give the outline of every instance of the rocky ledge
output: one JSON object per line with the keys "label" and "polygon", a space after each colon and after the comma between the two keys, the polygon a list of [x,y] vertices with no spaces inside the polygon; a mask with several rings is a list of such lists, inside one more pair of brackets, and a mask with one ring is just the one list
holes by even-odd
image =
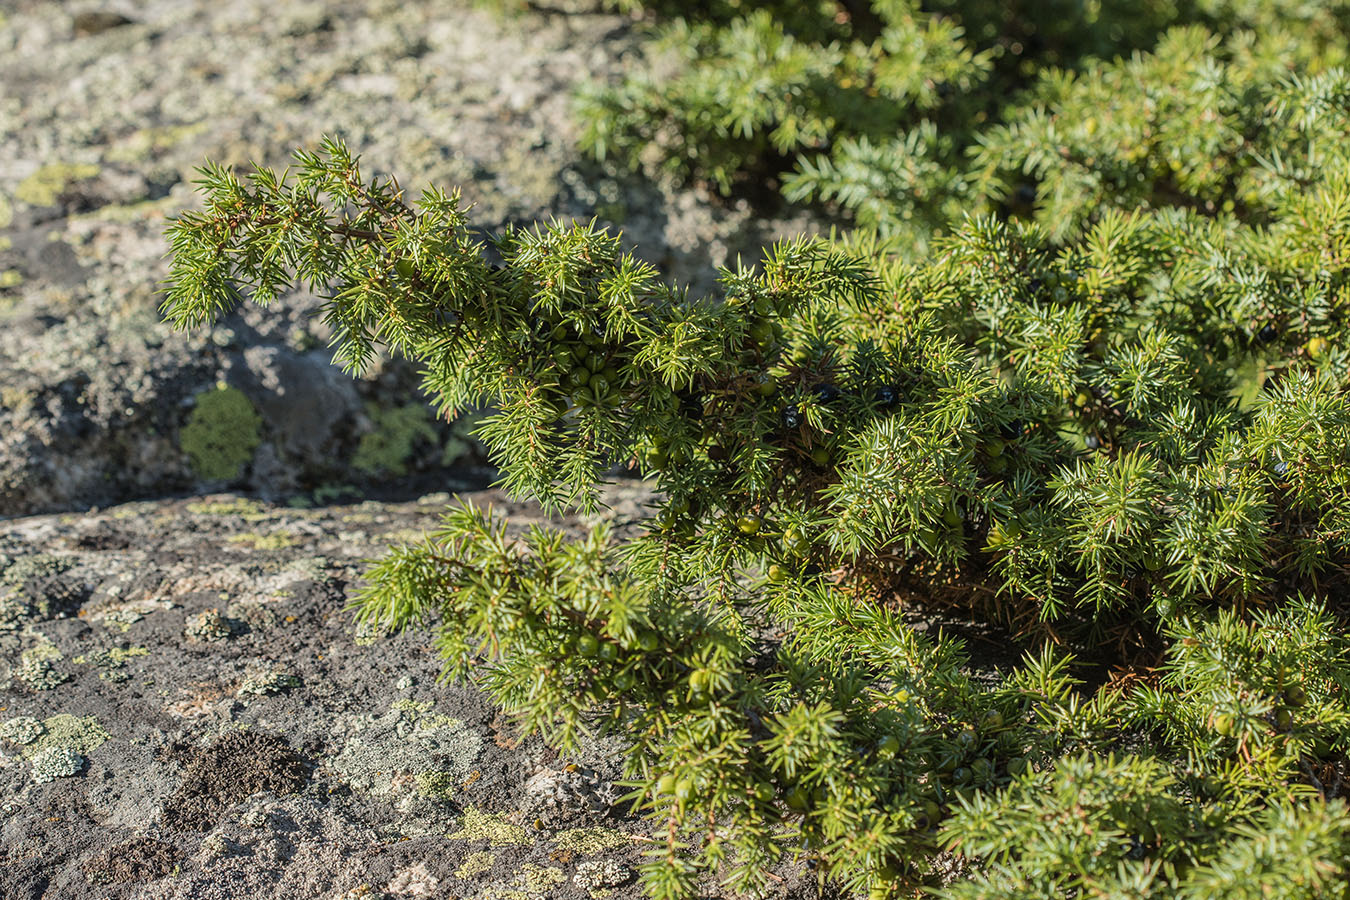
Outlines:
{"label": "rocky ledge", "polygon": [[[228,495],[133,503],[76,515],[44,515],[0,521],[0,831],[0,898],[81,898],[342,900],[409,897],[511,900],[641,896],[635,873],[648,841],[648,823],[617,805],[621,761],[608,743],[594,741],[576,758],[562,758],[535,739],[526,739],[472,686],[441,682],[430,630],[384,635],[359,631],[347,607],[367,560],[435,525],[451,496],[442,492],[413,500],[302,508]],[[605,513],[620,534],[633,527],[650,495],[641,483],[622,483],[609,488]],[[465,491],[461,499],[496,508],[517,530],[542,519],[537,511],[490,491]],[[784,871],[783,895],[815,892],[802,874]],[[575,532],[586,523],[554,523]]]}

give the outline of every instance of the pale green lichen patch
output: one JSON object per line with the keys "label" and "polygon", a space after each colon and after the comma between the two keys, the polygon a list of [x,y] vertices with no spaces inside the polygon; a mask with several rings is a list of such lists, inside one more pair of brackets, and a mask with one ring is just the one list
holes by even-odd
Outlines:
{"label": "pale green lichen patch", "polygon": [[172,149],[183,142],[204,132],[207,128],[206,123],[192,123],[183,125],[156,126],[143,128],[121,139],[108,150],[105,159],[114,162],[137,162],[145,160],[164,151]]}
{"label": "pale green lichen patch", "polygon": [[384,715],[354,722],[341,752],[334,758],[333,767],[354,789],[379,796],[451,782],[462,782],[469,775],[483,748],[483,737],[460,720],[434,712],[434,704],[426,701],[401,700],[394,703]]}
{"label": "pale green lichen patch", "polygon": [[48,782],[56,778],[73,776],[83,770],[86,762],[86,755],[107,741],[110,735],[91,717],[80,718],[69,714],[58,714],[40,722],[32,717],[20,716],[0,724],[0,739],[17,746],[22,757],[30,762],[32,779],[38,783]]}
{"label": "pale green lichen patch", "polygon": [[265,668],[257,667],[248,670],[236,691],[236,697],[274,695],[301,685],[301,679],[282,667]]}
{"label": "pale green lichen patch", "polygon": [[429,409],[423,404],[412,404],[383,410],[372,404],[366,408],[374,423],[373,429],[362,436],[352,460],[353,467],[371,474],[404,475],[407,470],[407,463],[419,438],[434,442],[437,436],[429,421]]}
{"label": "pale green lichen patch", "polygon": [[552,895],[556,887],[566,881],[566,877],[562,869],[554,866],[542,866],[526,862],[510,879],[487,884],[478,896],[482,900],[541,900]]}
{"label": "pale green lichen patch", "polygon": [[0,583],[21,585],[30,578],[60,574],[74,567],[74,561],[67,557],[43,553],[37,553],[11,558],[0,555]]}
{"label": "pale green lichen patch", "polygon": [[515,845],[527,845],[533,842],[524,828],[509,822],[503,816],[486,813],[473,807],[466,807],[459,831],[448,836],[452,839],[471,841],[485,841],[491,846],[497,847]]}
{"label": "pale green lichen patch", "polygon": [[22,202],[35,206],[51,206],[56,204],[61,194],[74,184],[95,177],[100,171],[100,167],[93,164],[52,163],[41,167],[21,182],[16,189],[15,197]]}
{"label": "pale green lichen patch", "polygon": [[14,675],[33,690],[44,691],[53,689],[71,678],[69,673],[57,667],[56,663],[64,657],[52,643],[43,639],[38,645],[27,650],[21,654],[19,666],[15,668]]}
{"label": "pale green lichen patch", "polygon": [[610,895],[612,887],[624,883],[632,877],[631,869],[613,860],[586,861],[579,864],[573,877],[573,883],[594,898],[600,898]]}
{"label": "pale green lichen patch", "polygon": [[237,516],[247,521],[254,521],[267,517],[266,507],[260,502],[245,497],[226,497],[186,503],[186,510],[194,515]]}
{"label": "pale green lichen patch", "polygon": [[186,619],[184,635],[187,640],[194,643],[208,643],[225,641],[234,634],[234,628],[229,619],[221,614],[218,609],[212,608]]}
{"label": "pale green lichen patch", "polygon": [[446,801],[452,799],[463,780],[448,772],[437,771],[422,773],[416,776],[418,793],[431,799]]}
{"label": "pale green lichen patch", "polygon": [[60,590],[47,590],[36,592],[29,598],[21,590],[30,579],[62,574],[73,566],[73,561],[65,557],[40,553],[16,557],[0,555],[0,631],[16,630],[29,620],[54,618],[64,613],[62,600],[69,601],[70,595]]}
{"label": "pale green lichen patch", "polygon": [[253,532],[232,535],[227,538],[228,542],[234,544],[247,544],[252,550],[282,550],[293,546],[298,542],[297,538],[284,532],[276,532],[269,534],[261,534]]}
{"label": "pale green lichen patch", "polygon": [[486,851],[480,851],[469,854],[461,866],[454,872],[456,878],[463,879],[473,878],[490,870],[496,861],[496,854]]}
{"label": "pale green lichen patch", "polygon": [[12,207],[8,198],[3,192],[0,192],[0,228],[5,228],[9,227],[13,220],[13,214]]}
{"label": "pale green lichen patch", "polygon": [[46,783],[60,777],[68,777],[78,774],[83,770],[86,760],[80,752],[70,747],[58,746],[47,749],[30,759],[32,780],[37,783]]}
{"label": "pale green lichen patch", "polygon": [[19,716],[0,724],[0,740],[8,741],[16,745],[22,746],[30,744],[37,740],[43,733],[45,729],[40,721],[33,717],[27,716]]}
{"label": "pale green lichen patch", "polygon": [[75,657],[72,661],[77,664],[86,664],[95,666],[99,671],[100,679],[115,683],[125,682],[130,676],[124,670],[128,660],[150,654],[148,648],[139,646],[123,648],[110,648]]}
{"label": "pale green lichen patch", "polygon": [[179,441],[197,475],[206,480],[227,480],[237,477],[245,465],[252,460],[254,452],[261,441],[261,418],[244,392],[221,382],[213,389],[195,395],[196,404],[181,431]]}
{"label": "pale green lichen patch", "polygon": [[632,838],[626,833],[613,829],[596,827],[564,830],[553,835],[554,846],[560,851],[564,851],[583,856],[590,856],[608,850],[627,846],[632,843]]}
{"label": "pale green lichen patch", "polygon": [[0,631],[8,631],[17,630],[25,619],[29,616],[31,609],[30,605],[17,588],[12,586],[0,586]]}

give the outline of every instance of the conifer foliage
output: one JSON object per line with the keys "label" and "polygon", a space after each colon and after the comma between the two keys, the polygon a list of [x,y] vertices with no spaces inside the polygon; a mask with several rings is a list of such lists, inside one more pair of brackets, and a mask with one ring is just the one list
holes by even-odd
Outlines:
{"label": "conifer foliage", "polygon": [[[517,537],[489,511],[456,505],[435,531],[373,563],[354,608],[380,629],[430,626],[451,676],[473,678],[528,729],[564,749],[599,731],[629,743],[629,802],[656,826],[643,883],[658,898],[767,891],[781,859],[800,856],[829,884],[881,898],[926,892],[951,898],[1348,897],[1350,817],[1344,802],[1350,741],[1350,650],[1344,596],[1350,551],[1350,429],[1345,320],[1350,199],[1345,80],[1319,7],[1258,39],[1229,5],[1204,4],[1188,18],[1158,6],[1156,26],[1044,37],[1037,52],[1058,71],[1004,58],[1036,29],[994,16],[894,3],[838,4],[830,42],[806,41],[814,4],[769,5],[746,16],[728,2],[678,26],[692,69],[749,53],[777,107],[726,125],[690,114],[689,97],[717,105],[718,79],[691,73],[672,95],[679,110],[620,104],[630,121],[589,114],[610,148],[685,140],[678,165],[708,166],[715,182],[836,135],[850,77],[892,105],[852,142],[803,159],[796,178],[856,166],[871,193],[833,193],[870,226],[842,240],[783,240],[754,265],[723,270],[714,296],[690,296],[594,223],[549,223],[477,238],[457,196],[431,187],[410,201],[392,177],[368,178],[339,139],[297,154],[294,171],[201,169],[205,206],[170,227],[173,261],[163,312],[177,327],[194,327],[302,284],[323,294],[337,363],[358,374],[384,349],[415,361],[443,415],[491,406],[479,429],[509,491],[557,511],[593,509],[615,465],[652,479],[661,499],[640,537],[620,542],[601,526],[579,541],[542,526]],[[917,152],[905,128],[957,143],[928,176],[945,185],[920,228],[892,174]],[[914,627],[914,612],[980,621],[1026,654],[996,671],[958,639]],[[1097,40],[1142,40],[1179,20],[1205,23],[1165,33],[1154,52],[1103,62]],[[922,241],[899,253],[886,217],[907,221]],[[1026,90],[1019,98],[975,94],[990,82]],[[1018,207],[1016,180],[1030,178],[1032,200]],[[970,117],[958,134],[941,120]]]}

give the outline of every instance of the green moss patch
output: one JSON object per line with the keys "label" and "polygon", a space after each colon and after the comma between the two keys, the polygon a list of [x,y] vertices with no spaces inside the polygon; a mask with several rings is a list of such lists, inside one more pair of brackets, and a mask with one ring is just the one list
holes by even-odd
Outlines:
{"label": "green moss patch", "polygon": [[82,771],[86,763],[86,755],[109,739],[109,735],[93,717],[78,717],[68,714],[59,714],[40,721],[32,717],[16,717],[0,724],[0,739],[17,747],[21,756],[31,764],[31,778],[38,783],[45,783],[61,777],[70,777]]}
{"label": "green moss patch", "polygon": [[432,442],[436,441],[436,432],[429,423],[429,411],[425,404],[414,403],[399,407],[382,410],[372,405],[368,406],[368,412],[374,421],[374,429],[362,436],[352,461],[353,467],[371,474],[406,475],[408,461],[419,438]]}
{"label": "green moss patch", "polygon": [[180,434],[180,445],[189,458],[193,471],[205,480],[227,480],[238,477],[243,467],[252,460],[254,452],[261,441],[261,418],[242,391],[221,383],[214,389],[195,395],[196,404]]}

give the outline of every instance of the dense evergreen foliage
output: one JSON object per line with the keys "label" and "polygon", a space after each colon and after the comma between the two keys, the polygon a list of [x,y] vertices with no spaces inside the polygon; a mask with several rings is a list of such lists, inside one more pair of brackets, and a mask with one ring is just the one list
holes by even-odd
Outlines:
{"label": "dense evergreen foliage", "polygon": [[[202,170],[206,206],[172,225],[173,270],[163,311],[179,327],[196,326],[302,283],[324,293],[338,363],[359,373],[383,346],[415,360],[445,416],[492,404],[479,429],[510,490],[557,510],[595,507],[598,485],[617,464],[655,480],[663,498],[642,537],[619,543],[601,527],[581,542],[544,528],[514,539],[488,511],[452,508],[439,530],[373,564],[357,610],[380,628],[432,625],[450,675],[473,677],[527,727],[563,748],[601,730],[630,742],[631,803],[652,816],[662,837],[643,876],[655,897],[690,897],[710,878],[737,893],[766,889],[774,861],[798,853],[833,884],[883,897],[929,891],[951,898],[1350,897],[1350,817],[1344,802],[1350,735],[1350,651],[1344,598],[1350,550],[1350,430],[1345,317],[1350,236],[1350,77],[1341,69],[1345,14],[1329,4],[1148,3],[1087,23],[984,2],[761,4],[751,13],[726,0],[689,6],[658,38],[679,64],[585,98],[589,145],[736,189],[741,180],[783,171],[790,196],[835,199],[863,226],[844,240],[784,240],[754,266],[724,271],[716,296],[690,297],[592,223],[510,228],[480,245],[456,196],[432,188],[410,202],[391,178],[367,179],[339,140],[297,155],[296,172]],[[979,621],[1026,654],[995,673],[956,638],[914,629],[911,612]]]}

